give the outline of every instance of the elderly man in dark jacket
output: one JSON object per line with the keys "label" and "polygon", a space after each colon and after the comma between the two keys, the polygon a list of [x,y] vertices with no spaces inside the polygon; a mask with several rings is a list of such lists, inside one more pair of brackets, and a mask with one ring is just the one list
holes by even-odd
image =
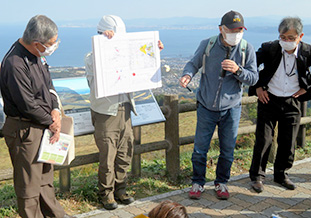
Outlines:
{"label": "elderly man in dark jacket", "polygon": [[301,41],[304,34],[302,32],[303,26],[299,18],[286,17],[282,20],[279,26],[279,40],[271,42],[263,43],[261,47],[256,53],[258,67],[263,63],[264,67],[259,74],[259,80],[254,88],[258,97],[258,110],[256,134],[256,140],[250,172],[250,177],[252,181],[252,188],[257,192],[262,192],[264,188],[263,184],[265,177],[265,171],[274,133],[274,129],[278,121],[278,129],[278,146],[277,153],[274,165],[274,181],[291,190],[295,190],[295,185],[289,178],[286,171],[292,167],[294,161],[295,143],[300,123],[301,114],[299,101],[303,101],[309,98],[309,92],[311,85],[310,73],[308,69],[311,65],[311,46]]}
{"label": "elderly man in dark jacket", "polygon": [[1,91],[4,103],[4,111],[7,117],[3,129],[3,134],[8,147],[14,171],[14,186],[17,197],[19,215],[24,218],[31,218],[56,217],[58,218],[69,217],[56,199],[54,191],[53,180],[53,165],[46,163],[37,162],[38,152],[40,145],[42,136],[45,129],[49,129],[53,134],[50,140],[52,144],[60,139],[61,120],[59,107],[57,99],[55,95],[51,93],[51,90],[55,91],[44,56],[51,55],[57,48],[59,43],[58,38],[58,29],[55,23],[50,19],[43,15],[37,15],[30,19],[22,37],[15,42],[5,56],[2,62],[0,73],[0,83]]}

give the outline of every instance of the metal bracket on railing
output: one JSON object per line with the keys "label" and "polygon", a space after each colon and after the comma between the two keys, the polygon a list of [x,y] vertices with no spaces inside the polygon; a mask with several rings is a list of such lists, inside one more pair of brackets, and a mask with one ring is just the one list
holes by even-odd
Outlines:
{"label": "metal bracket on railing", "polygon": [[166,105],[162,105],[164,106],[161,106],[162,113],[164,114],[165,118],[166,118],[170,117],[171,113],[171,111],[172,111],[170,107]]}
{"label": "metal bracket on railing", "polygon": [[172,149],[173,145],[173,143],[169,140],[165,139],[165,140],[168,144],[168,148],[165,149],[168,151],[170,151]]}

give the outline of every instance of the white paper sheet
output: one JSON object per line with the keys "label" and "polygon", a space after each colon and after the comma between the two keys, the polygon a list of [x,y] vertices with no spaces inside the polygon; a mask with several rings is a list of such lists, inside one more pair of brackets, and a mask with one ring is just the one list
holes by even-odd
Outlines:
{"label": "white paper sheet", "polygon": [[58,165],[62,165],[64,162],[67,156],[69,148],[74,140],[73,136],[67,134],[61,133],[60,132],[60,137],[59,141],[53,144],[51,144],[49,140],[52,135],[51,131],[47,129],[44,132],[41,142],[39,153],[38,162],[43,162]]}

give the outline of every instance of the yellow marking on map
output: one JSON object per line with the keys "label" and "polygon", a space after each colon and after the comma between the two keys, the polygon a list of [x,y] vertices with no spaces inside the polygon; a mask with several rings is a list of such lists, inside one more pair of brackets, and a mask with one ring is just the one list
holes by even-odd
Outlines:
{"label": "yellow marking on map", "polygon": [[152,45],[148,46],[147,45],[146,43],[145,45],[144,45],[140,47],[140,51],[147,55],[154,57],[152,56],[154,56],[154,52],[152,50],[153,46]]}
{"label": "yellow marking on map", "polygon": [[148,99],[152,97],[153,96],[149,95],[141,99],[144,100]]}
{"label": "yellow marking on map", "polygon": [[141,51],[145,54],[147,54],[146,49],[147,44],[146,46],[146,44],[144,45],[140,48],[140,52]]}
{"label": "yellow marking on map", "polygon": [[134,96],[134,99],[136,99],[146,94],[146,92],[141,93],[140,95]]}
{"label": "yellow marking on map", "polygon": [[153,96],[151,94],[147,95],[149,93],[146,92],[144,92],[138,95],[134,96],[134,98],[137,102],[137,100],[141,101],[144,100],[149,99]]}

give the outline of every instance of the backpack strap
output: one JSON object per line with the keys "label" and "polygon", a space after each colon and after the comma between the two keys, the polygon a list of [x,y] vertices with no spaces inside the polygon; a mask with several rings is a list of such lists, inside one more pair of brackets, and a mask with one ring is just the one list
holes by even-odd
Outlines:
{"label": "backpack strap", "polygon": [[[204,75],[205,71],[205,65],[206,57],[209,57],[210,53],[210,51],[213,47],[214,46],[216,41],[218,37],[218,35],[214,36],[212,36],[209,40],[209,41],[206,47],[205,54],[204,52],[202,63],[203,61],[202,68],[198,71],[201,71]],[[241,66],[244,67],[245,65],[246,56],[247,42],[245,39],[242,39],[240,43],[240,47],[239,47],[241,55],[242,55],[242,59]]]}
{"label": "backpack strap", "polygon": [[209,57],[211,48],[213,47],[218,37],[218,35],[214,36],[209,39],[209,42],[207,46],[206,47],[205,53],[207,57]]}
{"label": "backpack strap", "polygon": [[213,47],[218,37],[218,35],[214,36],[213,36],[210,38],[209,39],[208,45],[206,47],[205,52],[203,56],[203,60],[201,61],[203,61],[202,72],[204,75],[205,71],[205,67],[206,57],[209,57],[211,48]]}

